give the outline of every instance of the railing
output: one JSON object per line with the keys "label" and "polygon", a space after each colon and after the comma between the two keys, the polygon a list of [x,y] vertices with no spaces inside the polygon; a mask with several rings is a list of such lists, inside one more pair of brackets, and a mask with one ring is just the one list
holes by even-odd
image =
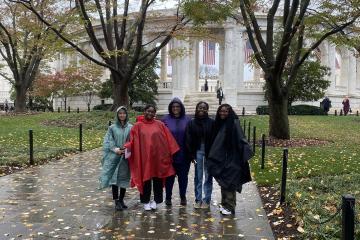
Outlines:
{"label": "railing", "polygon": [[256,81],[244,81],[243,84],[244,88],[247,89],[260,89],[262,90],[265,83],[266,82]]}
{"label": "railing", "polygon": [[158,88],[161,89],[172,89],[172,82],[170,81],[161,81],[159,82],[158,83]]}

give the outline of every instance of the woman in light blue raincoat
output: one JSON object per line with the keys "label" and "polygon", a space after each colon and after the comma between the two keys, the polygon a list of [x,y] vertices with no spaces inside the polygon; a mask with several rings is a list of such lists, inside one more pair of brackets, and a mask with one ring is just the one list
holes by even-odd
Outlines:
{"label": "woman in light blue raincoat", "polygon": [[[129,186],[130,178],[130,172],[127,159],[125,159],[125,149],[123,146],[129,139],[129,135],[132,125],[128,121],[128,116],[127,109],[122,106],[117,109],[115,119],[115,123],[110,126],[104,138],[103,149],[102,169],[100,179],[100,189],[112,186],[112,192],[115,203],[115,209],[120,211],[128,207],[124,204],[124,198],[126,190]],[[120,196],[119,193],[119,187],[120,189]]]}

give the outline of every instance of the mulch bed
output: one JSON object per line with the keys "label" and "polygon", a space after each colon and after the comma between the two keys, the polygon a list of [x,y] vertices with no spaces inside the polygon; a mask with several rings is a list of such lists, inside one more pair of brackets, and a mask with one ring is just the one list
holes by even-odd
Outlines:
{"label": "mulch bed", "polygon": [[290,206],[285,204],[280,206],[279,202],[280,196],[280,191],[274,187],[258,186],[258,187],[265,211],[269,220],[275,239],[280,240],[291,240],[300,238],[300,234],[298,231],[299,226],[296,221],[296,217],[293,210]]}
{"label": "mulch bed", "polygon": [[[318,146],[325,145],[331,143],[331,141],[316,139],[312,139],[294,138],[289,140],[285,140],[279,139],[270,138],[270,139],[265,140],[266,144],[266,146],[277,147],[299,147],[314,146]],[[258,144],[261,146],[262,141],[260,140],[259,139]]]}

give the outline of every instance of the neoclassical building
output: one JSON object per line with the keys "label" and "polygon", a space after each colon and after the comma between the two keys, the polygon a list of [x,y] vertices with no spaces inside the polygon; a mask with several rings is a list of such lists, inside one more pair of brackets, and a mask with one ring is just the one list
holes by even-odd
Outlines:
{"label": "neoclassical building", "polygon": [[[192,112],[197,101],[201,99],[208,101],[213,111],[217,108],[216,88],[221,85],[225,95],[225,101],[239,110],[245,107],[247,112],[255,112],[257,105],[265,105],[263,88],[264,82],[262,70],[250,64],[249,60],[252,50],[247,38],[245,28],[241,25],[229,20],[221,24],[208,24],[206,28],[208,32],[207,36],[187,36],[180,38],[173,38],[167,46],[159,53],[160,66],[157,70],[158,76],[158,110],[166,110],[171,97],[178,97],[184,101],[188,111]],[[339,48],[326,41],[317,50],[315,54],[323,65],[327,66],[332,70],[329,79],[332,83],[325,93],[332,101],[333,110],[342,108],[341,102],[344,96],[349,96],[352,110],[360,109],[360,58],[356,58],[352,51],[345,48]],[[150,42],[156,34],[160,32],[174,20],[174,10],[155,10],[162,14],[154,14],[147,22],[143,42]],[[73,57],[60,53],[57,60],[52,65],[55,70],[62,70]],[[68,99],[68,104],[73,108],[87,109],[85,104],[79,96]],[[85,48],[93,52],[93,56],[98,58],[97,54],[92,49],[91,45],[85,41],[83,44]],[[63,106],[60,98],[54,101],[55,108]],[[208,83],[209,88],[208,92],[203,92],[205,79]],[[101,99],[95,98],[91,105],[101,104]],[[264,14],[258,13],[257,18],[266,18]],[[186,54],[179,55],[175,54],[179,49]],[[319,102],[309,102],[308,104],[319,106]],[[107,71],[104,75],[104,79],[108,78],[109,74]],[[159,44],[155,41],[149,45]],[[266,24],[265,20],[259,23]],[[103,101],[107,102],[112,101],[108,99]]]}

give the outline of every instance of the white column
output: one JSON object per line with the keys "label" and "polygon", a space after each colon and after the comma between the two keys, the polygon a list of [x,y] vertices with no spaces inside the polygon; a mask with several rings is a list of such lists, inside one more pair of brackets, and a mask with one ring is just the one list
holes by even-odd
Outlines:
{"label": "white column", "polygon": [[235,108],[237,108],[237,94],[238,90],[242,85],[242,77],[241,77],[243,69],[240,64],[243,64],[243,51],[241,51],[242,43],[243,42],[241,38],[240,31],[239,27],[234,25],[225,28],[225,34],[224,69],[224,84],[223,88],[226,102],[233,106]]}
{"label": "white column", "polygon": [[225,48],[224,43],[220,43],[219,46],[219,81],[221,84],[222,87],[224,84],[224,52]]}
{"label": "white column", "polygon": [[357,73],[356,59],[354,55],[349,51],[348,50],[349,58],[349,62],[348,85],[348,95],[356,95]]}
{"label": "white column", "polygon": [[[335,46],[329,43],[327,43],[324,47],[326,50],[327,48],[327,66],[330,68],[331,74],[329,77],[329,79],[331,82],[331,84],[329,88],[328,89],[328,94],[333,93],[334,93],[335,89],[335,74],[336,70],[335,65],[335,52],[336,54]],[[324,60],[325,61],[326,57]]]}
{"label": "white column", "polygon": [[160,69],[161,67],[160,72],[160,80],[163,81],[167,81],[167,46],[166,46],[161,49]]}
{"label": "white column", "polygon": [[187,90],[188,92],[192,92],[197,91],[198,81],[198,74],[199,70],[198,63],[198,41],[194,39],[191,39],[188,43],[189,48],[189,52],[188,56],[183,60],[185,60],[185,64],[188,70],[187,73],[188,86]]}
{"label": "white column", "polygon": [[356,74],[357,72],[356,81],[356,87],[358,91],[360,88],[360,57],[359,57],[357,58],[356,59]]}
{"label": "white column", "polygon": [[347,49],[346,49],[342,49],[341,52],[341,67],[340,82],[340,86],[348,87],[349,77],[350,68],[349,70],[350,65],[349,52]]}

